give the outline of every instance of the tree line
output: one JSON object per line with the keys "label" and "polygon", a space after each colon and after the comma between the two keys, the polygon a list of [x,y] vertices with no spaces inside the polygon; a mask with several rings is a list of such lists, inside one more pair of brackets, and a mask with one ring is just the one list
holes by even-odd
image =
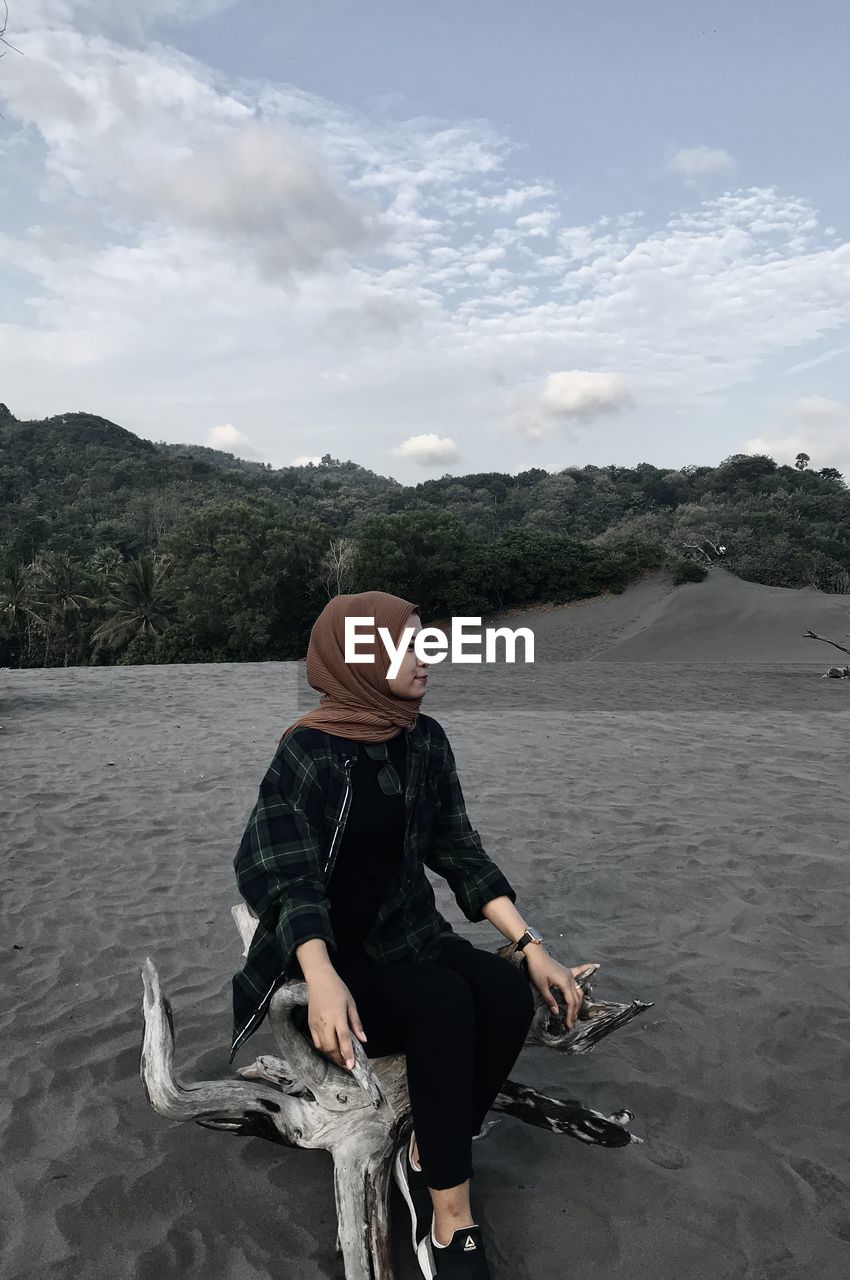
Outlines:
{"label": "tree line", "polygon": [[0,404],[0,665],[9,667],[172,662],[291,660],[304,657],[312,621],[335,593],[382,589],[420,602],[423,622],[459,614],[480,616],[542,602],[561,603],[623,588],[649,569],[667,568],[677,582],[701,579],[716,559],[749,580],[790,587],[813,585],[829,592],[850,592],[850,492],[838,470],[813,470],[804,454],[792,468],[763,455],[733,455],[716,466],[567,467],[555,474],[536,467],[515,475],[493,472],[441,477],[410,486],[326,454],[318,465],[276,468],[209,448],[147,441],[103,418],[77,411],[38,421],[19,421]]}

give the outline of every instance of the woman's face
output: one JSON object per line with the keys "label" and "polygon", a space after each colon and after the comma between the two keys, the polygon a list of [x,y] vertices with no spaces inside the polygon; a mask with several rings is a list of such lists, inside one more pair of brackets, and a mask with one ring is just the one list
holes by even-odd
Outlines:
{"label": "woman's face", "polygon": [[414,639],[416,634],[423,629],[419,614],[413,613],[407,620],[406,627],[413,627],[413,632],[407,650],[402,659],[397,675],[393,678],[387,677],[387,684],[391,692],[396,696],[404,698],[419,698],[426,692],[428,664],[419,660],[414,650]]}

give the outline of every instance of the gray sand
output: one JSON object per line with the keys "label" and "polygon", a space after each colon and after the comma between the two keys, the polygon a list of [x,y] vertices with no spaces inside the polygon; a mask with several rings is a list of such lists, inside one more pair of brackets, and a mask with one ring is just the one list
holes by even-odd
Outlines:
{"label": "gray sand", "polygon": [[[818,678],[839,652],[798,637],[808,627],[837,639],[850,632],[849,600],[739,583],[722,571],[708,583],[676,587],[654,574],[619,596],[510,615],[535,627],[541,652],[535,668],[435,668],[423,709],[444,723],[454,747],[472,821],[517,890],[519,907],[565,964],[600,961],[596,990],[601,997],[653,999],[655,1008],[581,1060],[525,1049],[511,1077],[610,1112],[627,1106],[645,1143],[614,1151],[589,1148],[503,1118],[474,1148],[473,1208],[485,1231],[495,1280],[837,1280],[850,1272],[850,1162],[847,1150],[850,1066],[847,967],[850,682]],[[164,1121],[148,1107],[138,1076],[143,958],[152,956],[174,1006],[178,1071],[187,1081],[228,1073],[230,982],[242,949],[228,913],[236,894],[231,861],[278,734],[303,706],[303,666],[269,664],[3,671],[0,684],[3,859],[0,1132],[0,1279],[249,1280],[338,1277],[329,1157]],[[466,922],[444,882],[434,879],[439,903],[460,933],[487,948],[503,940],[490,925]],[[401,1201],[393,1190],[398,1280],[416,1280]],[[266,1025],[236,1057],[238,1066],[274,1046]]]}

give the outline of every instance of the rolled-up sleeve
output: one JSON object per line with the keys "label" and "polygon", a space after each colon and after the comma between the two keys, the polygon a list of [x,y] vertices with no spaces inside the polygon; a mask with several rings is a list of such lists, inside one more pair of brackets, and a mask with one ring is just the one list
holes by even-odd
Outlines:
{"label": "rolled-up sleeve", "polygon": [[433,837],[430,849],[423,859],[427,866],[443,877],[452,889],[459,907],[472,923],[485,919],[481,908],[494,898],[506,895],[515,904],[517,895],[507,878],[484,850],[478,831],[473,828],[468,815],[452,749],[446,737],[444,744],[444,761],[438,776],[437,791],[440,804],[433,828]]}
{"label": "rolled-up sleeve", "polygon": [[238,889],[268,931],[274,934],[284,970],[290,971],[297,946],[312,938],[322,938],[331,950],[336,948],[322,876],[324,841],[322,819],[322,793],[312,757],[290,737],[284,742],[263,779],[234,862]]}

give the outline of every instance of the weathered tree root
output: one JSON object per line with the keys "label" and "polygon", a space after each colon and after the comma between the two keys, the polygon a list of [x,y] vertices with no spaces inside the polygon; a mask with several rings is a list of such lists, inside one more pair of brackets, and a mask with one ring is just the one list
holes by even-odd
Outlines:
{"label": "weathered tree root", "polygon": [[[244,1136],[261,1137],[282,1145],[325,1149],[332,1155],[338,1224],[337,1245],[342,1255],[347,1280],[392,1280],[389,1240],[389,1195],[393,1158],[412,1127],[404,1054],[369,1059],[357,1037],[351,1037],[356,1066],[346,1071],[317,1051],[292,1018],[296,1008],[308,1004],[305,982],[284,982],[273,995],[268,1015],[280,1056],[264,1055],[237,1071],[236,1077],[184,1084],[173,1071],[174,1029],[171,1007],[150,957],[142,969],[144,1034],[139,1073],[151,1106],[162,1116]],[[602,1147],[621,1147],[640,1140],[625,1127],[634,1116],[626,1108],[607,1116],[574,1100],[558,1100],[510,1079],[505,1082],[491,1109],[554,1132]],[[535,1012],[526,1042],[573,1054],[588,1053],[599,1040],[652,1006],[636,1000],[624,1005],[591,1000],[590,980],[597,965],[577,978],[585,997],[573,1029],[565,1032],[535,988]],[[256,923],[241,904],[232,909],[246,950]],[[523,963],[511,944],[498,950],[516,963]],[[480,1139],[495,1121],[483,1125]]]}

